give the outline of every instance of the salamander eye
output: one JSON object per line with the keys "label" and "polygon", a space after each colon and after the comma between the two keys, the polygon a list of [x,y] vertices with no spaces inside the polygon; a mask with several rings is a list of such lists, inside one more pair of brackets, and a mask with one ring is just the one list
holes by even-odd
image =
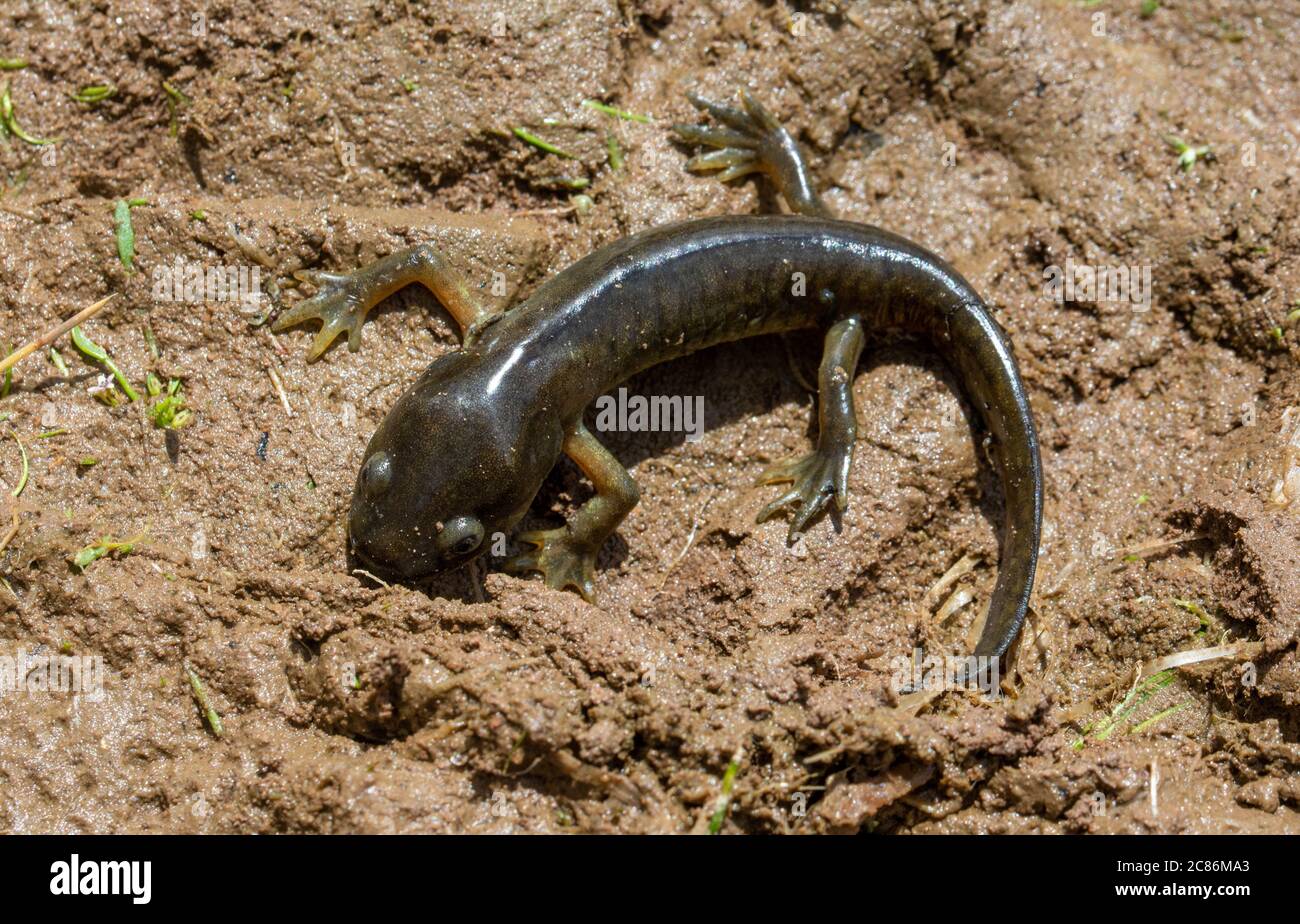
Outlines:
{"label": "salamander eye", "polygon": [[380,451],[373,454],[365,463],[361,472],[361,479],[362,487],[367,497],[374,498],[386,491],[392,482],[392,462],[387,453]]}
{"label": "salamander eye", "polygon": [[438,535],[437,543],[444,553],[456,557],[468,555],[480,546],[484,533],[483,527],[479,520],[472,516],[461,516],[448,521]]}

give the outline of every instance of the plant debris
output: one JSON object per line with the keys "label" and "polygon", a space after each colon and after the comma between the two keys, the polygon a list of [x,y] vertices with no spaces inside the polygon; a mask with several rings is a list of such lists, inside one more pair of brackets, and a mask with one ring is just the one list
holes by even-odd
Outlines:
{"label": "plant debris", "polygon": [[116,95],[116,89],[113,85],[103,84],[101,85],[89,85],[69,94],[75,101],[93,106]]}
{"label": "plant debris", "polygon": [[15,431],[11,430],[10,434],[19,447],[21,456],[21,473],[18,482],[11,492],[11,496],[15,499],[19,497],[27,485],[30,471],[28,454],[25,446],[21,439]]}
{"label": "plant debris", "polygon": [[199,677],[190,665],[186,662],[184,669],[195,699],[203,713],[206,720],[215,737],[221,738],[225,732],[219,715],[213,705]]}
{"label": "plant debris", "polygon": [[[166,387],[166,394],[149,409],[148,416],[156,427],[171,430],[178,430],[192,422],[194,414],[185,407],[185,400],[181,390],[181,383],[179,379],[171,378]],[[163,391],[160,381],[153,373],[148,373],[146,387],[151,397],[158,397]]]}
{"label": "plant debris", "polygon": [[651,123],[651,117],[626,111],[592,99],[586,99],[581,102],[581,106],[623,120],[630,120],[645,124]]}
{"label": "plant debris", "polygon": [[137,401],[139,396],[126,377],[113,361],[106,351],[84,334],[79,327],[72,327],[72,339],[75,346],[88,357],[101,363],[113,377],[131,402]]}
{"label": "plant debris", "polygon": [[1189,171],[1199,160],[1213,160],[1213,154],[1209,146],[1191,146],[1176,136],[1170,135],[1164,139],[1179,155],[1177,163],[1180,169],[1185,172]]}
{"label": "plant debris", "polygon": [[72,559],[72,563],[80,572],[85,572],[89,565],[103,557],[114,553],[125,555],[131,554],[139,543],[144,539],[145,534],[141,533],[129,539],[123,540],[117,540],[105,535],[95,542],[81,549]]}
{"label": "plant debris", "polygon": [[179,126],[178,115],[180,108],[184,105],[188,105],[191,101],[188,96],[164,79],[160,84],[166,95],[169,117],[169,136],[174,137],[178,136]]}
{"label": "plant debris", "polygon": [[719,834],[727,816],[731,802],[735,782],[743,756],[743,749],[737,749],[731,760],[726,767],[721,784],[721,790],[713,813],[708,826],[709,834]]}
{"label": "plant debris", "polygon": [[113,225],[119,259],[128,272],[134,272],[133,262],[135,255],[135,235],[130,214],[132,208],[147,205],[147,200],[141,199],[118,200],[114,206]]}
{"label": "plant debris", "polygon": [[[46,139],[33,136],[28,133],[19,125],[14,109],[11,92],[11,84],[6,84],[5,90],[0,96],[0,127],[26,143],[36,146],[42,146],[56,143],[60,139]],[[0,132],[0,138],[4,134]]]}
{"label": "plant debris", "polygon": [[574,159],[574,155],[540,138],[520,126],[512,129],[514,134],[523,141],[544,151],[568,159]]}

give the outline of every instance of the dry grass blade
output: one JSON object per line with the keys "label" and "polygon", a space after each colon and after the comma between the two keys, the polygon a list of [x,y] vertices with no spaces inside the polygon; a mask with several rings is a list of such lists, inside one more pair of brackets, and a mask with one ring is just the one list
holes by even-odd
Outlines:
{"label": "dry grass blade", "polygon": [[1140,678],[1145,678],[1166,670],[1223,658],[1254,657],[1264,648],[1261,642],[1239,642],[1232,644],[1178,652],[1155,659],[1144,666],[1140,674]]}
{"label": "dry grass blade", "polygon": [[1121,549],[1116,553],[1115,557],[1120,558],[1128,556],[1137,556],[1142,557],[1181,544],[1206,539],[1207,535],[1198,533],[1173,539],[1163,540],[1154,540]]}
{"label": "dry grass blade", "polygon": [[928,609],[934,606],[950,586],[963,576],[973,570],[980,563],[980,557],[967,553],[930,587],[922,598],[922,605]]}
{"label": "dry grass blade", "polygon": [[936,614],[935,621],[945,624],[951,616],[974,599],[974,595],[970,591],[963,589],[959,589],[950,596]]}
{"label": "dry grass blade", "polygon": [[7,371],[28,355],[48,346],[64,334],[97,314],[117,296],[115,292],[79,312],[53,329],[15,351],[0,361],[0,373]]}

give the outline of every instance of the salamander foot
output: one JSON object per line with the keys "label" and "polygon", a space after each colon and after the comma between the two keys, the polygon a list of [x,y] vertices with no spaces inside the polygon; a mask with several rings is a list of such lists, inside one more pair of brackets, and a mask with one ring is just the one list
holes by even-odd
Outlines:
{"label": "salamander foot", "polygon": [[520,553],[509,558],[504,563],[507,571],[514,573],[540,572],[544,576],[547,586],[558,590],[573,587],[589,602],[595,602],[594,574],[597,550],[575,538],[568,525],[556,529],[527,531],[516,536],[518,542],[534,546],[533,550]]}
{"label": "salamander foot", "polygon": [[764,508],[757,516],[756,522],[762,523],[781,510],[797,503],[799,508],[792,516],[788,537],[792,543],[798,534],[803,532],[808,523],[834,498],[837,510],[843,511],[847,506],[847,482],[852,453],[850,448],[826,451],[819,449],[804,456],[787,459],[768,468],[760,478],[759,484],[793,483],[791,488]]}
{"label": "salamander foot", "polygon": [[315,285],[318,290],[315,295],[299,302],[278,317],[272,328],[276,333],[311,320],[320,320],[322,325],[308,352],[308,361],[317,360],[341,333],[347,332],[349,349],[356,352],[360,346],[360,330],[368,311],[367,296],[373,285],[367,271],[363,269],[349,275],[301,270],[294,274],[298,279]]}
{"label": "salamander foot", "polygon": [[718,150],[692,157],[685,165],[692,172],[720,171],[716,176],[723,183],[756,172],[764,173],[774,181],[793,211],[800,214],[830,217],[831,213],[819,199],[801,151],[793,137],[746,89],[740,91],[743,110],[704,99],[692,93],[687,94],[689,101],[697,108],[711,116],[719,125],[676,124],[672,128],[685,143],[708,145]]}

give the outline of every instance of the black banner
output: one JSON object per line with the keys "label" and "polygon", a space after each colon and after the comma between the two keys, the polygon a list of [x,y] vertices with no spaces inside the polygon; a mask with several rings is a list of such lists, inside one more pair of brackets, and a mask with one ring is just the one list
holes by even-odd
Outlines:
{"label": "black banner", "polygon": [[64,837],[0,838],[0,866],[5,894],[15,908],[31,904],[112,908],[115,912],[276,909],[372,912],[394,900],[428,903],[430,913],[464,907],[466,899],[516,905],[525,915],[541,904],[581,902],[606,893],[623,902],[649,888],[666,902],[685,901],[699,912],[705,899],[728,917],[753,904],[768,909],[774,894],[807,907],[849,900],[868,915],[873,897],[909,904],[916,915],[951,914],[954,908],[1090,908],[1102,901],[1150,909],[1170,900],[1220,906],[1289,894],[1282,881],[1290,865],[1288,843],[1270,837],[1037,837],[765,838],[425,837]]}

